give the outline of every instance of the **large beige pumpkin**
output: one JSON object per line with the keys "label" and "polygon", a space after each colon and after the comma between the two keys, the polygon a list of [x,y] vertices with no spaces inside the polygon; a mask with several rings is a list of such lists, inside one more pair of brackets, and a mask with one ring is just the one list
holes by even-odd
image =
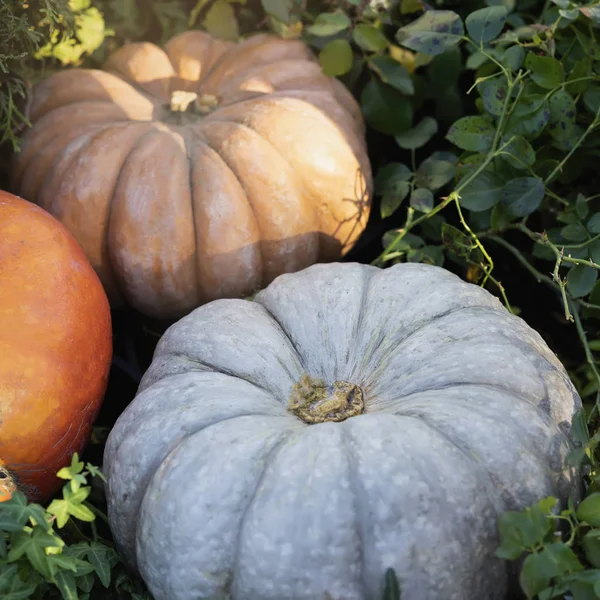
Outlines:
{"label": "large beige pumpkin", "polygon": [[338,259],[352,246],[366,225],[369,211],[372,178],[364,141],[364,123],[354,98],[339,81],[325,76],[311,51],[303,43],[260,34],[237,44],[218,40],[201,31],[191,31],[172,38],[163,49],[149,43],[131,43],[110,56],[103,70],[73,69],[55,74],[35,86],[27,113],[33,124],[14,163],[14,188],[17,194],[39,204],[63,222],[81,244],[115,305],[127,301],[142,312],[158,318],[173,318],[215,298],[244,296],[264,286],[280,274],[299,270],[313,263]]}

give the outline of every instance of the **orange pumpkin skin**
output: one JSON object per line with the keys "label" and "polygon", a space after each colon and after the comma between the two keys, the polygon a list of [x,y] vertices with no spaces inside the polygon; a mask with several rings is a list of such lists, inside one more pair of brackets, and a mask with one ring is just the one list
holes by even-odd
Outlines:
{"label": "orange pumpkin skin", "polygon": [[[73,69],[60,72],[36,85],[27,113],[34,126],[24,136],[22,151],[15,157],[13,186],[16,193],[48,210],[72,232],[102,280],[113,307],[126,301],[140,311],[157,318],[176,319],[201,304],[217,298],[247,296],[285,272],[297,271],[314,263],[337,260],[351,248],[365,227],[369,216],[372,180],[360,110],[352,95],[338,80],[325,76],[312,51],[303,43],[260,33],[237,44],[216,39],[201,31],[189,31],[172,38],[163,49],[150,43],[131,43],[114,52],[102,70]],[[186,105],[177,95],[195,93],[198,100]]]}
{"label": "orange pumpkin skin", "polygon": [[69,462],[74,452],[82,452],[88,440],[106,388],[112,353],[111,317],[108,300],[97,276],[80,247],[63,225],[42,209],[14,195],[0,191],[0,471],[4,472],[0,485],[0,500],[10,496],[11,487],[6,475],[33,501],[44,501],[62,484],[55,473]]}

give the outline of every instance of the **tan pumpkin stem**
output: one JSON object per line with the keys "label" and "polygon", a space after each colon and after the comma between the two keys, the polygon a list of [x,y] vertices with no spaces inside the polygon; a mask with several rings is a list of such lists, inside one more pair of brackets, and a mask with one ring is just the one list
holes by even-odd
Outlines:
{"label": "tan pumpkin stem", "polygon": [[288,410],[308,424],[313,424],[327,422],[339,422],[351,417],[364,413],[364,399],[362,389],[357,385],[343,381],[337,381],[330,385],[320,379],[314,379],[306,374],[293,386],[288,405]]}
{"label": "tan pumpkin stem", "polygon": [[211,94],[204,94],[200,96],[194,92],[180,90],[176,90],[171,94],[170,109],[173,112],[186,112],[190,110],[201,114],[207,114],[219,105],[217,97]]}

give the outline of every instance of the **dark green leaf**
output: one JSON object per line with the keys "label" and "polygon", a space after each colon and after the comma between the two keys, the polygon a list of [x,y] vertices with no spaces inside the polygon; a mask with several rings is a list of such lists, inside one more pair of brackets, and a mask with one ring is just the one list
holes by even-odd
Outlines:
{"label": "dark green leaf", "polygon": [[438,130],[438,125],[436,120],[431,117],[424,117],[416,126],[400,134],[395,137],[396,141],[401,148],[410,150],[419,148],[428,143]]}
{"label": "dark green leaf", "polygon": [[288,24],[290,21],[290,13],[293,7],[293,0],[261,0],[262,6],[265,12],[281,22]]}
{"label": "dark green leaf", "polygon": [[565,90],[559,90],[552,95],[549,100],[550,116],[548,132],[554,137],[561,139],[568,139],[572,134],[573,129],[575,125],[576,115],[576,109],[574,100]]}
{"label": "dark green leaf", "polygon": [[477,85],[482,98],[484,107],[487,112],[494,116],[499,116],[502,114],[508,90],[507,84],[504,78],[495,77],[495,78],[486,80]]}
{"label": "dark green leaf", "polygon": [[430,55],[440,54],[460,42],[464,33],[463,23],[458,15],[452,11],[440,10],[429,10],[416,20],[397,31],[396,38],[399,43],[412,50]]}
{"label": "dark green leaf", "polygon": [[454,178],[456,170],[455,163],[438,158],[433,155],[420,164],[417,171],[415,181],[417,186],[426,188],[434,191],[442,187]]}
{"label": "dark green leaf", "polygon": [[[570,294],[576,298],[583,297],[590,293],[595,284],[599,274],[595,268],[582,265],[576,265],[567,273],[567,288]],[[591,524],[600,524],[600,494],[598,494],[598,501],[597,505],[598,511],[597,522]],[[588,505],[586,505],[583,511],[587,510]]]}
{"label": "dark green leaf", "polygon": [[596,234],[600,233],[600,213],[596,213],[588,220],[587,224],[587,228],[590,233]]}
{"label": "dark green leaf", "polygon": [[442,242],[448,251],[458,256],[467,257],[476,246],[470,237],[455,227],[447,223],[442,223]]}
{"label": "dark green leaf", "polygon": [[584,92],[583,97],[583,101],[584,105],[588,111],[595,115],[600,111],[600,87],[590,87]]}
{"label": "dark green leaf", "polygon": [[110,556],[112,552],[112,549],[98,542],[91,542],[87,558],[94,568],[98,577],[103,585],[108,588],[111,580],[111,567]]}
{"label": "dark green leaf", "polygon": [[569,241],[580,242],[587,239],[587,235],[586,230],[583,226],[577,223],[572,223],[562,228],[560,232],[563,238]]}
{"label": "dark green leaf", "polygon": [[57,572],[55,576],[56,584],[61,593],[64,600],[78,600],[79,597],[75,578],[71,572],[61,570]]}
{"label": "dark green leaf", "polygon": [[517,45],[508,47],[505,51],[501,61],[504,67],[514,72],[518,71],[522,64],[525,56],[525,50],[520,46]]}
{"label": "dark green leaf", "polygon": [[319,53],[318,59],[325,74],[331,76],[338,76],[349,72],[352,66],[353,59],[353,55],[351,47],[347,40],[339,39],[330,41]]}
{"label": "dark green leaf", "polygon": [[12,532],[22,530],[28,521],[29,517],[29,511],[25,495],[21,492],[17,491],[10,500],[0,503],[0,531]]}
{"label": "dark green leaf", "polygon": [[510,180],[504,187],[502,191],[502,200],[512,214],[518,217],[523,217],[532,213],[538,208],[545,195],[545,189],[544,182],[540,179],[536,177],[524,177]]}
{"label": "dark green leaf", "polygon": [[539,552],[527,556],[523,564],[519,579],[521,587],[526,594],[528,598],[532,598],[547,587],[551,579],[555,574],[554,566],[544,552]]}
{"label": "dark green leaf", "polygon": [[385,574],[383,597],[382,600],[401,600],[401,589],[395,572],[393,568],[388,568]]}
{"label": "dark green leaf", "polygon": [[382,218],[386,218],[392,215],[400,206],[410,191],[410,183],[405,181],[400,181],[395,186],[394,190],[386,193],[382,196],[380,208]]}
{"label": "dark green leaf", "polygon": [[396,135],[410,128],[413,116],[412,106],[408,98],[395,89],[381,82],[372,80],[365,87],[361,95],[361,106],[367,122],[377,131],[390,135]]}
{"label": "dark green leaf", "polygon": [[468,116],[460,119],[451,126],[446,137],[450,141],[461,149],[477,152],[485,151],[490,149],[492,145],[495,133],[495,129],[493,125],[483,117],[477,116]]}
{"label": "dark green leaf", "polygon": [[410,74],[406,68],[390,56],[376,55],[370,57],[368,63],[371,69],[375,71],[383,81],[406,95],[412,95],[415,93],[414,84]]}
{"label": "dark green leaf", "polygon": [[350,27],[351,21],[345,13],[338,11],[339,12],[327,13],[323,13],[319,14],[312,25],[306,28],[308,33],[315,36],[329,36],[340,32]]}
{"label": "dark green leaf", "polygon": [[460,203],[463,207],[476,212],[487,210],[502,200],[502,196],[503,182],[492,171],[484,171],[479,175],[460,192]]}
{"label": "dark green leaf", "polygon": [[547,56],[541,56],[537,55],[533,52],[529,52],[526,57],[525,62],[525,67],[531,71],[531,77],[536,84],[545,89],[553,89],[559,86],[564,80],[564,74],[562,64],[558,59]]}
{"label": "dark green leaf", "polygon": [[490,221],[490,225],[492,230],[497,231],[501,231],[507,227],[512,221],[514,217],[502,203],[497,203],[492,209]]}
{"label": "dark green leaf", "polygon": [[412,208],[421,212],[426,213],[430,212],[432,210],[434,203],[434,198],[432,193],[430,190],[423,188],[418,188],[413,191],[410,197],[409,201]]}
{"label": "dark green leaf", "polygon": [[582,544],[586,558],[591,565],[597,568],[600,568],[600,529],[594,529],[587,532],[582,539]]}
{"label": "dark green leaf", "polygon": [[[510,136],[512,139],[502,152],[502,159],[509,163],[513,167],[517,169],[526,169],[535,163],[535,151],[529,142],[522,136]],[[503,137],[502,144],[506,143],[507,140]]]}
{"label": "dark green leaf", "polygon": [[577,196],[575,204],[575,210],[578,218],[582,220],[586,218],[589,212],[589,207],[585,197],[583,194],[579,193]]}
{"label": "dark green leaf", "polygon": [[[576,514],[578,519],[596,527],[600,526],[600,493],[593,493],[582,500],[577,509]],[[597,275],[597,270],[580,265],[578,265],[569,272],[571,272],[576,268],[581,267],[584,269],[590,269]],[[586,294],[591,290],[592,285]]]}
{"label": "dark green leaf", "polygon": [[529,107],[536,106],[534,111],[523,114],[524,110],[528,106],[525,101],[522,106],[520,101],[517,106],[509,118],[507,124],[506,132],[509,134],[521,135],[533,139],[540,135],[549,122],[550,116],[549,106],[547,101],[543,100],[540,104],[536,103],[529,105]]}
{"label": "dark green leaf", "polygon": [[497,37],[501,32],[506,22],[507,12],[504,6],[492,6],[480,9],[470,13],[466,19],[465,24],[469,35],[476,44],[482,45],[491,41]]}
{"label": "dark green leaf", "polygon": [[371,25],[363,24],[357,24],[353,31],[353,38],[356,44],[365,50],[374,52],[378,52],[384,50],[388,47],[389,43],[384,34],[377,28]]}

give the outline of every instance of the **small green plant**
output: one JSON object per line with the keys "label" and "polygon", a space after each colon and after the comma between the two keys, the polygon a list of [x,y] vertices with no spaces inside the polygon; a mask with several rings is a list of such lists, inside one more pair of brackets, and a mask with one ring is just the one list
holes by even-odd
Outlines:
{"label": "small green plant", "polygon": [[99,536],[96,517],[107,523],[106,516],[89,501],[92,493],[91,478],[104,479],[102,473],[91,464],[84,464],[75,453],[70,466],[60,470],[57,476],[68,481],[62,489],[62,498],[55,498],[46,509],[39,504],[28,503],[24,494],[17,491],[11,499],[0,504],[0,596],[5,600],[22,600],[28,598],[61,598],[65,600],[91,600],[95,598],[107,598],[139,600],[152,600],[142,583],[129,577],[110,540]]}
{"label": "small green plant", "polygon": [[571,462],[586,472],[586,493],[584,499],[575,507],[572,502],[561,511],[554,497],[544,499],[522,512],[508,511],[501,516],[498,527],[503,541],[496,554],[501,558],[512,560],[524,557],[520,578],[521,587],[528,599],[550,600],[570,594],[573,600],[588,600],[600,598],[600,479],[598,445],[600,441],[600,432],[590,436],[585,412],[582,410],[574,416],[573,431],[581,445],[568,457]]}

